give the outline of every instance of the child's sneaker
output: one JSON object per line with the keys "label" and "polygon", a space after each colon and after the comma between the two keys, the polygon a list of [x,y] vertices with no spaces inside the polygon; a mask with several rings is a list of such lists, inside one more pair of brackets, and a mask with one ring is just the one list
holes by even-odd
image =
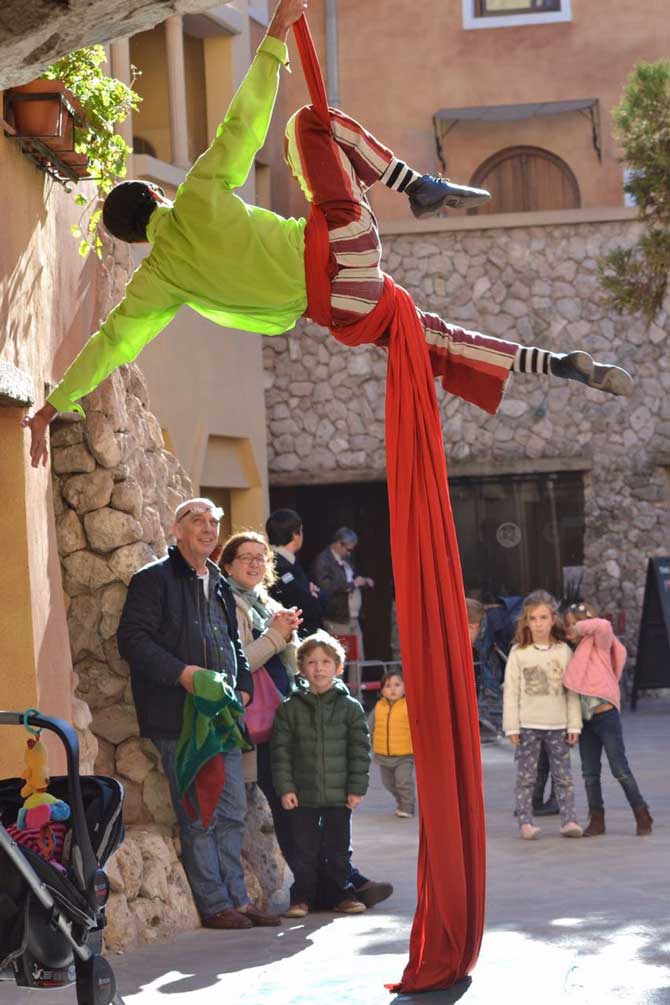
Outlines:
{"label": "child's sneaker", "polygon": [[413,814],[400,809],[396,809],[395,812],[396,817],[405,819],[410,818],[414,815]]}
{"label": "child's sneaker", "polygon": [[579,838],[583,836],[583,829],[575,822],[569,822],[560,827],[560,831],[561,835],[568,838]]}
{"label": "child's sneaker", "polygon": [[309,911],[308,905],[302,902],[298,902],[290,905],[288,909],[282,914],[283,917],[290,918],[302,918],[308,915]]}
{"label": "child's sneaker", "polygon": [[523,840],[536,840],[541,831],[540,828],[530,824],[523,824],[520,828],[520,835]]}
{"label": "child's sneaker", "polygon": [[358,900],[350,899],[346,899],[336,904],[333,909],[336,913],[351,914],[359,914],[366,911],[366,906]]}

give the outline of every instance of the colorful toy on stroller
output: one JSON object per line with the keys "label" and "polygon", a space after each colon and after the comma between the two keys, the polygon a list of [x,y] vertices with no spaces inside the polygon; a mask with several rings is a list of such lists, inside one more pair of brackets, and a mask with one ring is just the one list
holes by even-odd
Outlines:
{"label": "colorful toy on stroller", "polygon": [[[79,775],[79,748],[75,731],[67,722],[42,715],[32,709],[27,712],[0,712],[0,725],[25,726],[30,733],[24,778],[0,779],[0,980],[14,980],[18,986],[34,989],[56,989],[75,984],[77,1005],[122,1005],[111,966],[101,954],[109,885],[103,866],[123,839],[123,786],[113,777]],[[56,733],[66,749],[67,776],[47,778],[45,751],[39,742],[39,732],[44,729]]]}

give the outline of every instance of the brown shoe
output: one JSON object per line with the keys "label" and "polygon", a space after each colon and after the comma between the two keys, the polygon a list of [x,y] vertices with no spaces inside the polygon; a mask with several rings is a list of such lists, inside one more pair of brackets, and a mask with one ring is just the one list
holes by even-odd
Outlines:
{"label": "brown shoe", "polygon": [[590,814],[589,822],[583,833],[583,837],[599,836],[605,834],[605,815],[604,810],[592,810]]}
{"label": "brown shoe", "polygon": [[252,927],[254,922],[243,913],[232,908],[222,910],[216,914],[203,919],[203,926],[207,928],[216,929],[248,929]]}
{"label": "brown shoe", "polygon": [[333,909],[336,913],[351,914],[358,914],[366,911],[366,906],[358,900],[350,899],[346,899],[336,904]]}
{"label": "brown shoe", "polygon": [[309,912],[309,907],[305,902],[292,903],[282,915],[287,918],[302,918],[307,916]]}
{"label": "brown shoe", "polygon": [[250,921],[253,926],[258,927],[271,927],[280,925],[280,917],[277,915],[266,913],[259,910],[253,905],[250,905],[239,912]]}
{"label": "brown shoe", "polygon": [[636,834],[639,836],[646,836],[652,833],[652,829],[653,819],[646,804],[643,805],[634,809],[634,813],[637,823]]}

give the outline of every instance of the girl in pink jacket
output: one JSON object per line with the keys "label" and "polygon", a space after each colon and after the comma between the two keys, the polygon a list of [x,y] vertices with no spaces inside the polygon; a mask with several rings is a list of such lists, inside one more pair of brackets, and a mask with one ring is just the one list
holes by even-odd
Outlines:
{"label": "girl in pink jacket", "polygon": [[626,650],[615,636],[610,621],[597,617],[597,610],[593,604],[583,602],[570,605],[565,614],[566,637],[577,644],[563,679],[563,685],[581,696],[583,726],[579,741],[582,769],[589,809],[590,821],[582,836],[597,836],[605,833],[605,818],[601,784],[601,760],[604,747],[612,774],[621,785],[636,818],[638,835],[650,835],[653,821],[627,761],[622,732],[620,713],[620,680],[626,660]]}

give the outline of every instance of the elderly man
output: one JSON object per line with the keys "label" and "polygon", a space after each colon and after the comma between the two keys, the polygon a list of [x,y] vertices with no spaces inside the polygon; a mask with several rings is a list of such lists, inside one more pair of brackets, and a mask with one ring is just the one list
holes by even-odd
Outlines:
{"label": "elderly man", "polygon": [[334,635],[350,635],[358,637],[358,658],[363,659],[363,647],[362,634],[359,617],[362,605],[362,588],[374,588],[374,582],[371,578],[357,575],[351,563],[351,556],[358,542],[357,534],[349,527],[341,527],[335,533],[330,545],[316,556],[313,572],[314,579],[320,590],[326,628]]}
{"label": "elderly man", "polygon": [[246,802],[241,749],[216,754],[221,778],[226,775],[216,805],[205,814],[193,787],[187,793],[193,814],[187,812],[178,791],[176,764],[178,741],[182,730],[187,693],[195,693],[195,676],[201,669],[220,672],[244,706],[253,698],[253,682],[239,638],[234,597],[216,565],[209,559],[216,546],[222,512],[210,499],[198,498],[183,502],[176,510],[173,531],[176,542],[166,557],[144,567],[133,576],[118,631],[119,650],[130,665],[132,688],[142,737],[151,739],[160,752],[180,829],[183,864],[205,928],[237,929],[280,924],[277,917],[259,911],[248,899],[241,859]]}

